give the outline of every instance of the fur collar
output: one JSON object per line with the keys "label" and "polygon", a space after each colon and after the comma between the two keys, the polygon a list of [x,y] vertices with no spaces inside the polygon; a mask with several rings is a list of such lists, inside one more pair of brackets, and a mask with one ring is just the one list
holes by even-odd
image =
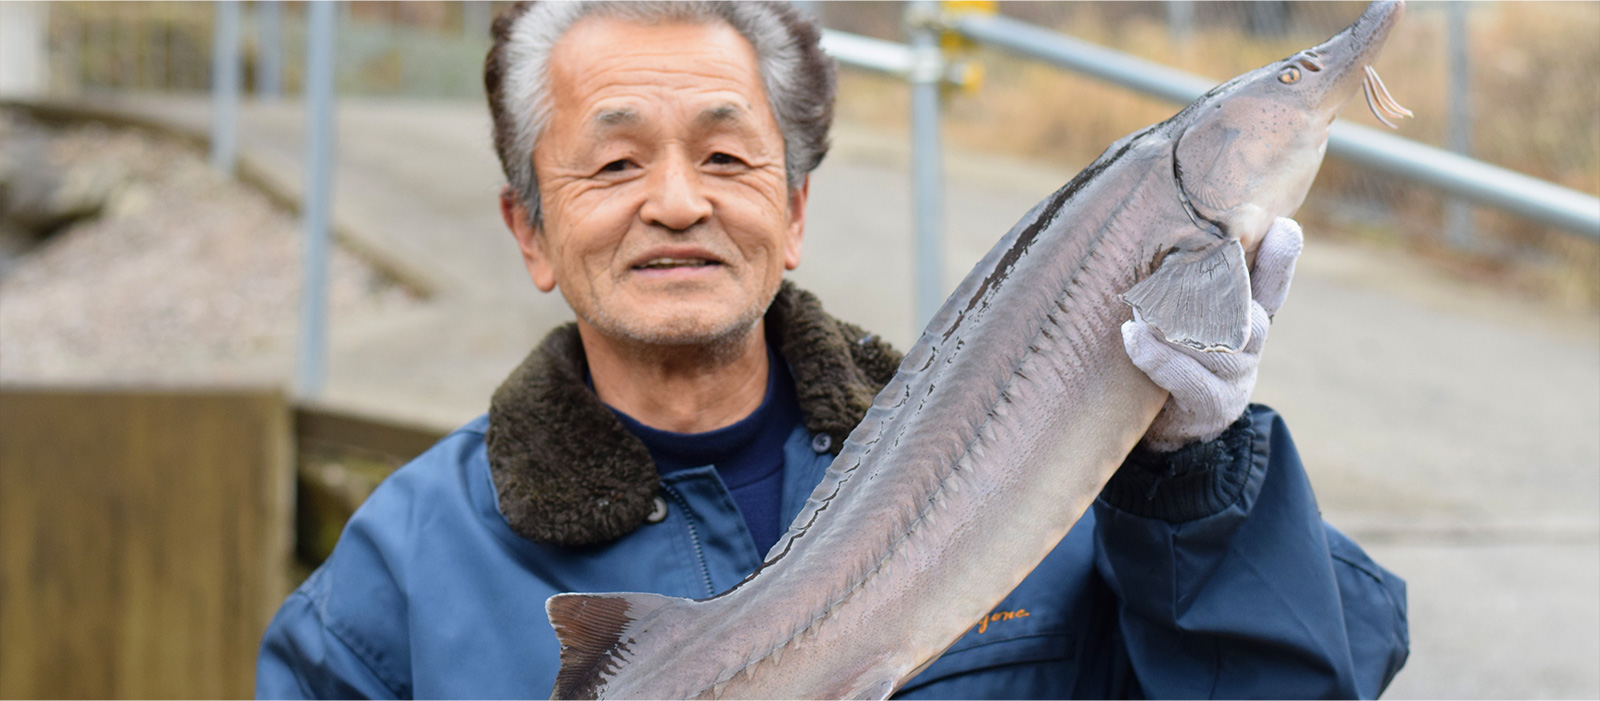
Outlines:
{"label": "fur collar", "polygon": [[[569,546],[594,544],[619,539],[638,527],[652,508],[660,478],[647,450],[584,383],[586,361],[575,323],[554,329],[493,394],[486,437],[488,460],[502,511],[515,533],[538,543]],[[835,455],[899,365],[901,355],[879,337],[828,315],[814,296],[785,281],[766,315],[766,325],[790,368],[807,428],[828,435]]]}

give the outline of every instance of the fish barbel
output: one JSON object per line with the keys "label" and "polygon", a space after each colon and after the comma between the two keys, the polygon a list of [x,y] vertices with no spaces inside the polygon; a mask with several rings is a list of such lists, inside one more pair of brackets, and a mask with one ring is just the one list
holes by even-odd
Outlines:
{"label": "fish barbel", "polygon": [[555,698],[885,698],[935,659],[1022,581],[1065,536],[1148,428],[1168,396],[1127,358],[1119,328],[1135,310],[1173,341],[1211,352],[1235,352],[1249,339],[1250,284],[1245,259],[1276,217],[1291,215],[1303,200],[1324,156],[1330,123],[1359,87],[1379,117],[1405,114],[1369,67],[1403,10],[1399,0],[1380,0],[1329,41],[1226,82],[1163,122],[1116,141],[1099,159],[1027,214],[970,273],[939,311],[851,436],[804,509],[755,573],[730,591],[700,602],[644,593],[557,594],[546,608],[563,648]]}

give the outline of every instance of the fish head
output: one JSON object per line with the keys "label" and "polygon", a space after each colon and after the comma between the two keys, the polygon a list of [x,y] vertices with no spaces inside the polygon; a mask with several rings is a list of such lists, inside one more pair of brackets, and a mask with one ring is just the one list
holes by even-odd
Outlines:
{"label": "fish head", "polygon": [[1352,25],[1323,43],[1243,75],[1216,88],[1175,116],[1174,176],[1186,208],[1197,226],[1216,236],[1239,240],[1246,251],[1253,251],[1275,218],[1292,216],[1304,200],[1325,153],[1331,124],[1356,92],[1365,85],[1371,105],[1374,86],[1392,103],[1370,67],[1403,12],[1402,0],[1381,0],[1372,3]]}
{"label": "fish head", "polygon": [[1190,223],[1176,237],[1164,236],[1158,241],[1155,268],[1123,295],[1138,316],[1160,330],[1167,340],[1207,352],[1238,352],[1250,335],[1250,260],[1275,218],[1292,216],[1302,203],[1321,165],[1333,120],[1360,87],[1365,89],[1369,107],[1383,119],[1380,109],[1394,116],[1409,115],[1388,94],[1370,66],[1403,12],[1402,0],[1377,0],[1352,25],[1326,42],[1237,77],[1207,93],[1162,125],[1171,145],[1173,175],[1179,200]]}

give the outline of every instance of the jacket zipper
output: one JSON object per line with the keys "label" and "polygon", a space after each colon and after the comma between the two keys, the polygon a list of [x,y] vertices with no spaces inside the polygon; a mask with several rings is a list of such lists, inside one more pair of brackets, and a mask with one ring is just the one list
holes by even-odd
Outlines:
{"label": "jacket zipper", "polygon": [[687,524],[690,538],[695,552],[706,589],[706,596],[710,597],[716,594],[709,572],[709,568],[698,534],[694,518],[686,500],[675,488],[663,483],[662,487],[673,499],[679,506],[683,513]]}

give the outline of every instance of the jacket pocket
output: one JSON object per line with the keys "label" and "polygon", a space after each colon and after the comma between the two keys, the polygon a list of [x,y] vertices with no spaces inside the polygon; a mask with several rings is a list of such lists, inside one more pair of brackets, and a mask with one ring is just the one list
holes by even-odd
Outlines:
{"label": "jacket pocket", "polygon": [[1062,698],[1069,695],[1075,681],[1073,636],[1064,632],[1024,634],[1003,638],[990,631],[969,642],[970,633],[898,692],[895,698]]}

